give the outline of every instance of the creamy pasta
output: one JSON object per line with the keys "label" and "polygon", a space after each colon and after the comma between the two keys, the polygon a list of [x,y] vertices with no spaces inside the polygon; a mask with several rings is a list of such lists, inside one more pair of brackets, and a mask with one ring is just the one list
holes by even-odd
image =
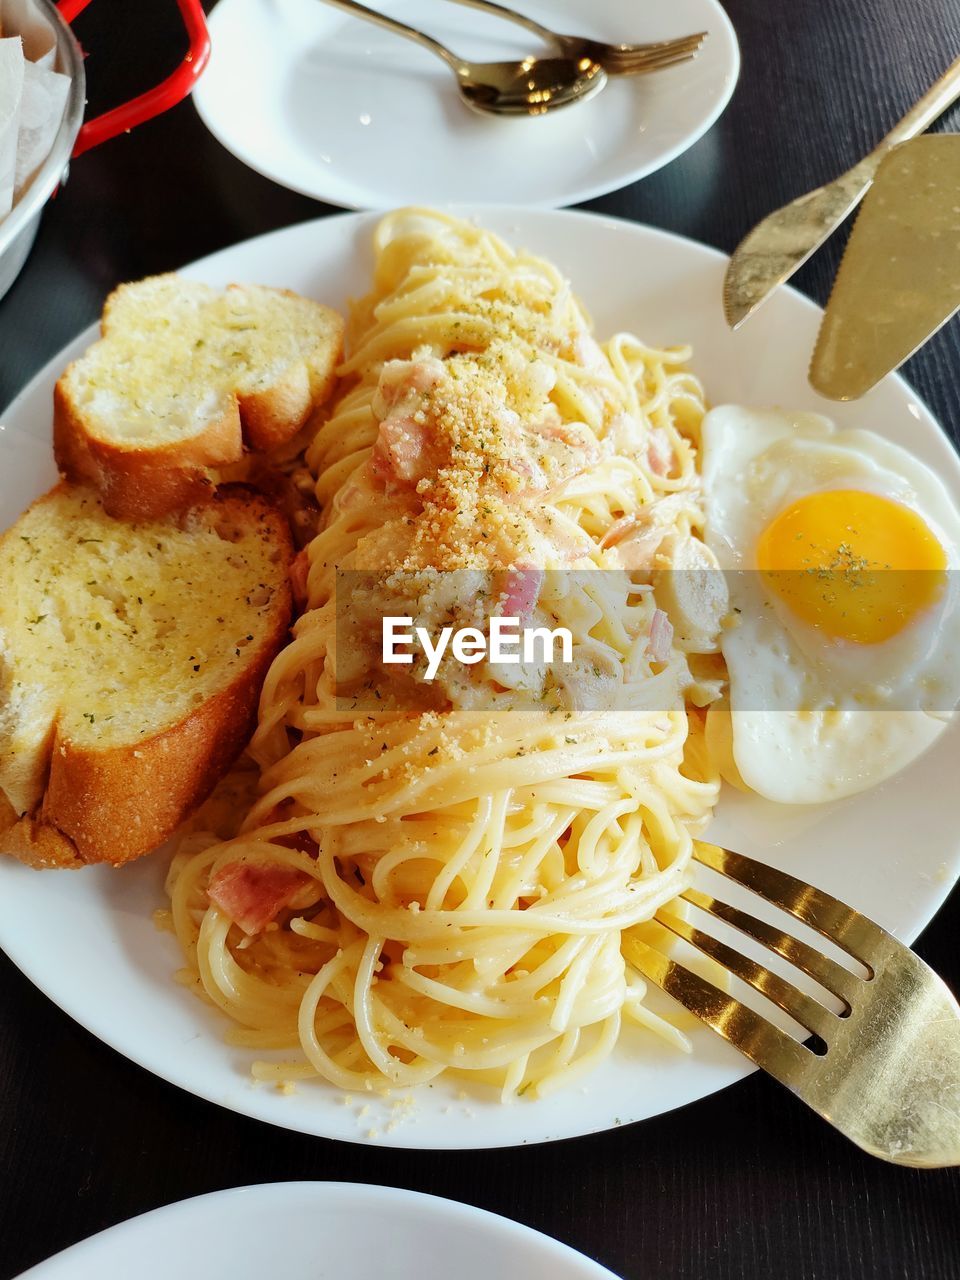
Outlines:
{"label": "creamy pasta", "polygon": [[[645,1006],[645,985],[624,960],[625,941],[686,887],[693,840],[709,818],[719,785],[703,751],[697,702],[709,701],[712,641],[680,643],[657,596],[662,568],[702,556],[697,442],[705,401],[684,349],[655,350],[628,333],[599,346],[584,313],[558,269],[467,222],[420,209],[386,216],[377,229],[374,289],[353,310],[339,398],[306,452],[323,513],[321,529],[304,554],[306,609],[266,679],[252,752],[257,782],[236,830],[191,830],[172,863],[168,889],[189,979],[237,1024],[232,1038],[254,1050],[292,1050],[290,1061],[254,1064],[260,1079],[318,1076],[343,1089],[423,1083],[446,1071],[469,1073],[510,1095],[547,1093],[581,1076],[613,1049],[625,1018],[680,1044],[679,1032]],[[540,663],[518,669],[447,662],[431,684],[417,664],[389,671],[355,640],[362,605],[381,608],[383,594],[426,615],[474,619],[497,610],[570,628],[575,660],[561,673]],[[365,598],[355,575],[376,574],[376,592]]]}

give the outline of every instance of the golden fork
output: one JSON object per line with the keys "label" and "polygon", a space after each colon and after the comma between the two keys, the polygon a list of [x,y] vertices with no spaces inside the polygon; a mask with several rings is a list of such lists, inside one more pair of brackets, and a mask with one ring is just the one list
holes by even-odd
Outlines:
{"label": "golden fork", "polygon": [[695,56],[707,34],[703,32],[680,38],[645,44],[612,44],[585,37],[558,33],[529,17],[490,0],[454,0],[454,2],[493,14],[522,26],[559,49],[561,54],[576,60],[585,58],[602,66],[608,75],[628,75],[650,72],[690,60]]}
{"label": "golden fork", "polygon": [[657,915],[661,924],[778,1006],[815,1038],[804,1044],[675,959],[636,937],[625,941],[625,956],[643,975],[682,1004],[864,1150],[896,1164],[933,1168],[960,1164],[960,1007],[940,978],[911,951],[875,923],[829,895],[769,866],[713,845],[698,844],[695,859],[814,929],[862,965],[867,973],[862,977],[801,940],[695,887],[681,895],[685,901],[784,958],[842,1002],[840,1014],[668,908]]}

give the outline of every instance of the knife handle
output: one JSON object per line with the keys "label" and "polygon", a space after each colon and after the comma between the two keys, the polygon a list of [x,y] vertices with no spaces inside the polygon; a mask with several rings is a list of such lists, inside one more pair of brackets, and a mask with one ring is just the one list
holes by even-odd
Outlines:
{"label": "knife handle", "polygon": [[944,73],[894,127],[871,154],[870,159],[876,158],[877,164],[893,147],[922,133],[960,98],[960,57],[958,57]]}

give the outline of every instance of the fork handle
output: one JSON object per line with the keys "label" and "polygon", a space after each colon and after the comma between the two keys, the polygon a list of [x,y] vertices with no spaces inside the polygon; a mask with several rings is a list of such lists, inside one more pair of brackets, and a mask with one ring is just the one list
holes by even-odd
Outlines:
{"label": "fork handle", "polygon": [[916,136],[923,132],[960,98],[960,57],[958,57],[943,74],[883,139],[871,154],[870,159],[876,158],[878,163],[895,146]]}
{"label": "fork handle", "polygon": [[442,58],[458,75],[465,62],[451,51],[432,37],[410,26],[357,2],[357,0],[324,0],[324,2],[411,40]]}
{"label": "fork handle", "polygon": [[517,12],[491,0],[453,0],[454,3],[458,3],[464,6],[487,12],[517,24],[527,29],[547,42],[563,49],[563,43],[557,33],[539,23],[534,19]]}

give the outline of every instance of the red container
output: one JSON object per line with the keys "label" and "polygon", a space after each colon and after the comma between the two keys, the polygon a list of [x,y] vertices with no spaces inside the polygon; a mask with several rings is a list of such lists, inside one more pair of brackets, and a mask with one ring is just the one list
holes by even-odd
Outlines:
{"label": "red container", "polygon": [[84,122],[85,90],[84,55],[69,24],[92,0],[61,0],[57,6],[50,0],[36,0],[55,32],[57,43],[55,69],[69,75],[71,84],[62,122],[50,153],[7,217],[0,221],[0,298],[6,292],[21,269],[36,236],[42,209],[64,176],[70,159],[168,110],[187,96],[205,67],[210,55],[210,41],[200,0],[176,0],[188,35],[189,48],[180,66],[159,85],[89,121]]}

